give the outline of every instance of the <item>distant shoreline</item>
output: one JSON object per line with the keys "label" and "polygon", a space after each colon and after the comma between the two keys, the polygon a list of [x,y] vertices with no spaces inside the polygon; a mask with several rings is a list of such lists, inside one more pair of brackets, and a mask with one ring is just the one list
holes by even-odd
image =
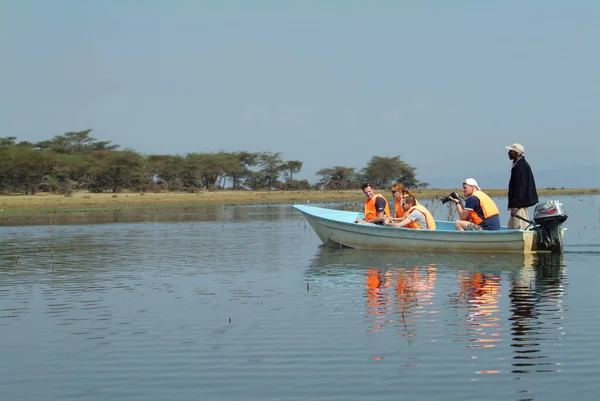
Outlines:
{"label": "distant shoreline", "polygon": [[[221,190],[217,191],[201,191],[196,193],[178,192],[152,193],[102,193],[76,192],[69,196],[44,193],[39,193],[35,195],[0,195],[0,220],[3,216],[36,213],[46,213],[73,212],[89,210],[112,210],[126,208],[151,208],[155,207],[168,208],[190,208],[208,206],[257,205],[308,203],[361,202],[364,198],[360,190],[326,191],[244,191]],[[539,195],[545,197],[549,196],[570,195],[600,194],[600,188],[585,188],[583,189],[544,189],[538,190]],[[440,198],[457,189],[423,189],[411,191],[419,198],[428,199]],[[484,191],[493,197],[506,197],[508,192],[504,189],[493,189]],[[391,202],[392,196],[389,190],[377,190],[376,193],[381,193]]]}

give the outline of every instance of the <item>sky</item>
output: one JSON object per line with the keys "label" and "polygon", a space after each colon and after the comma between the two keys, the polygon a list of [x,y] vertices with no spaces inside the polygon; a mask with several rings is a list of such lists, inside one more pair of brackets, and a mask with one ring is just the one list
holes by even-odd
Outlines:
{"label": "sky", "polygon": [[179,154],[227,151],[280,152],[283,159],[303,161],[302,171],[294,177],[318,182],[317,170],[339,166],[363,169],[373,156],[398,157],[416,169],[417,179],[439,188],[458,188],[465,177],[476,177],[482,187],[506,188],[511,167],[505,146],[519,141],[541,187],[600,187],[600,0],[374,1],[330,0],[277,1],[127,0],[1,0],[0,5],[0,137],[16,136],[18,141],[38,142],[68,132],[92,128],[92,137],[146,154]]}

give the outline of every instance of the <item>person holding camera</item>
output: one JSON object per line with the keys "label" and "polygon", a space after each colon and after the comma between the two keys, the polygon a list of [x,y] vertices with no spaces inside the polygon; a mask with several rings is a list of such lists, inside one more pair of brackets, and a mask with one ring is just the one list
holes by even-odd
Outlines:
{"label": "person holding camera", "polygon": [[459,219],[455,221],[455,226],[458,231],[470,230],[500,230],[500,224],[499,211],[494,201],[479,188],[477,181],[473,178],[467,178],[463,183],[463,192],[466,198],[464,207],[458,197],[450,197],[449,201],[455,202]]}
{"label": "person holding camera", "polygon": [[365,196],[364,219],[356,219],[354,223],[383,225],[385,220],[386,216],[390,217],[390,211],[388,201],[380,194],[375,194],[375,193],[370,183],[366,183],[362,185],[362,189]]}
{"label": "person holding camera", "polygon": [[385,219],[384,224],[387,226],[401,227],[417,229],[423,229],[436,230],[436,225],[434,219],[430,212],[422,205],[417,202],[416,198],[412,195],[405,195],[404,197],[402,206],[404,210],[404,214],[405,218],[397,222],[390,218]]}

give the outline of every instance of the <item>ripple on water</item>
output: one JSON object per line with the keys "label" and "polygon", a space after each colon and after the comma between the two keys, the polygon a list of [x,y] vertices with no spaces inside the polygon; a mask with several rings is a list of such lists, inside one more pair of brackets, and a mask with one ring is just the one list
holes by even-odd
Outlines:
{"label": "ripple on water", "polygon": [[0,363],[0,385],[11,399],[208,399],[325,399],[356,400],[376,396],[383,400],[398,399],[398,393],[409,399],[469,399],[477,392],[492,400],[523,399],[563,400],[575,386],[589,396],[599,369],[590,350],[595,343],[597,291],[594,254],[568,250],[564,257],[531,259],[497,255],[446,255],[364,251],[324,247],[298,216],[282,209],[251,210],[248,216],[234,219],[228,210],[221,221],[192,221],[12,228],[0,237],[5,250],[0,256],[0,347],[6,352]]}

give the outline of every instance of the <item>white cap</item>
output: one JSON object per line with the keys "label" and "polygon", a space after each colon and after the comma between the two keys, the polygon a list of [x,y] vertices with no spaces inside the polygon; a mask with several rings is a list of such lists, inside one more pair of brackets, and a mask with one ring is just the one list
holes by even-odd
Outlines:
{"label": "white cap", "polygon": [[468,178],[464,180],[463,184],[470,185],[470,186],[474,186],[479,190],[481,190],[477,182],[474,178]]}
{"label": "white cap", "polygon": [[524,153],[524,148],[521,144],[517,143],[515,143],[509,146],[506,146],[507,149],[512,150],[521,155]]}

